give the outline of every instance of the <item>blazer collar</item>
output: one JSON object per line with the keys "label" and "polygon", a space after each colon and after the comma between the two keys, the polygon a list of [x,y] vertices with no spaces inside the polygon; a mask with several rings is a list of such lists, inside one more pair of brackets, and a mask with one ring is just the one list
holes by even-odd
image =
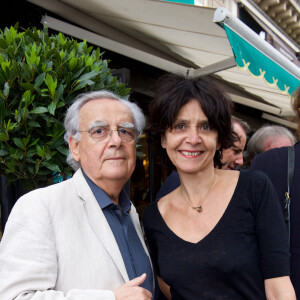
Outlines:
{"label": "blazer collar", "polygon": [[118,268],[125,282],[128,282],[129,280],[125,265],[117,243],[112,232],[110,227],[93,193],[85,179],[82,173],[81,169],[78,169],[72,178],[74,185],[78,195],[81,199],[83,201],[83,205],[89,221],[100,242],[104,245],[108,252]]}

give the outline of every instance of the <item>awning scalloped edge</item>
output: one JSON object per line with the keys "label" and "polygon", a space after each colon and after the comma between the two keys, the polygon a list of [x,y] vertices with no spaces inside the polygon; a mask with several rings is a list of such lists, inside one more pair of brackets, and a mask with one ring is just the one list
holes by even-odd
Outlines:
{"label": "awning scalloped edge", "polygon": [[243,65],[241,66],[237,64],[238,69],[241,71],[246,71],[246,69],[251,76],[252,77],[256,79],[261,79],[263,78],[266,83],[271,87],[275,87],[279,89],[282,94],[287,95],[289,94],[289,91],[290,87],[285,84],[284,83],[284,88],[286,89],[282,90],[278,85],[278,79],[274,79],[276,78],[273,76],[272,77],[273,82],[269,82],[266,78],[265,76],[267,71],[260,68],[259,69],[260,75],[256,75],[253,73],[251,71],[249,67],[251,64],[250,62],[246,62],[245,59],[242,59]]}

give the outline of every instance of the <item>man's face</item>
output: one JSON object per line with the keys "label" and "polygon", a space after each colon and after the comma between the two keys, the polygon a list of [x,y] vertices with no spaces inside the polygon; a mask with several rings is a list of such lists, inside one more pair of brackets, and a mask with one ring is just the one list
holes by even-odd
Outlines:
{"label": "man's face", "polygon": [[[69,144],[75,160],[80,162],[82,168],[89,178],[97,185],[105,190],[105,186],[113,181],[118,181],[124,185],[134,171],[136,160],[136,148],[135,141],[129,142],[123,142],[116,131],[112,131],[111,135],[104,141],[94,141],[89,132],[81,132],[81,140],[77,143],[72,136],[69,139]],[[96,124],[101,124],[108,128],[115,130],[121,127],[128,126],[133,126],[134,122],[130,111],[125,104],[115,100],[107,99],[95,99],[84,104],[80,111],[80,131],[86,131]]]}
{"label": "man's face", "polygon": [[223,164],[222,169],[234,170],[237,166],[238,167],[243,165],[243,151],[245,147],[246,143],[246,134],[242,127],[238,123],[234,122],[233,124],[233,128],[237,135],[238,135],[239,139],[238,141],[234,142],[233,146],[229,148],[222,151],[222,157],[221,161],[224,165]]}

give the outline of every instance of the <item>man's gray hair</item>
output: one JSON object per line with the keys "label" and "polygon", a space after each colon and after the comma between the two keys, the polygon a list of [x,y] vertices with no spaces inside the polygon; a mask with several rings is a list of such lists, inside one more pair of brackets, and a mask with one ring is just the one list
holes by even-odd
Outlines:
{"label": "man's gray hair", "polygon": [[264,125],[264,126],[258,129],[251,137],[248,142],[247,147],[247,159],[250,163],[254,157],[258,154],[263,152],[264,150],[264,146],[267,138],[272,137],[286,137],[290,139],[292,145],[296,144],[296,138],[291,131],[286,128],[282,126],[276,125]]}
{"label": "man's gray hair", "polygon": [[[145,117],[141,109],[137,104],[121,98],[112,92],[105,90],[99,90],[101,91],[96,91],[82,94],[77,98],[69,108],[66,115],[64,123],[65,128],[66,132],[64,136],[65,141],[68,143],[69,136],[73,136],[75,141],[79,142],[81,138],[80,129],[80,110],[84,104],[92,100],[110,99],[113,100],[118,101],[126,105],[129,109],[131,111],[134,122],[134,124],[140,135],[144,129],[145,123]],[[69,149],[69,153],[67,157],[67,163],[72,166],[75,171],[80,168],[80,162],[76,161],[73,156],[71,151]]]}

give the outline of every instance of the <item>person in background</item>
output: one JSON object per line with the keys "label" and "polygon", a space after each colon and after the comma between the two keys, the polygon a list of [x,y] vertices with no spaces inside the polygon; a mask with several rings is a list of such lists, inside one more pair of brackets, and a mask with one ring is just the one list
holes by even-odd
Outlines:
{"label": "person in background", "polygon": [[233,144],[232,146],[227,149],[223,149],[222,152],[222,157],[221,159],[222,165],[221,169],[236,170],[234,169],[240,168],[242,167],[244,163],[243,152],[245,148],[247,140],[247,135],[250,131],[250,126],[244,121],[234,116],[233,115],[231,119],[232,121],[233,131],[235,132],[238,138]]}
{"label": "person in background", "polygon": [[[233,130],[236,134],[238,138],[236,141],[234,141],[232,146],[227,149],[222,149],[221,165],[221,169],[233,170],[242,167],[244,162],[243,153],[246,143],[247,139],[247,135],[250,131],[250,126],[244,121],[232,115],[231,119]],[[163,184],[160,188],[156,196],[156,200],[161,198],[177,188],[180,184],[180,180],[177,171],[174,170],[167,178]]]}
{"label": "person in background", "polygon": [[[294,145],[295,153],[295,160],[294,173],[290,196],[291,200],[290,205],[290,256],[291,278],[298,299],[300,299],[300,237],[299,233],[300,223],[300,187],[299,183],[300,175],[300,143],[298,142]],[[255,156],[253,161],[250,166],[250,170],[260,170],[267,174],[275,188],[282,207],[282,211],[284,212],[284,206],[285,194],[287,191],[287,147],[282,147],[280,148],[276,148],[262,153]],[[300,132],[300,86],[292,98],[292,105],[297,117],[298,129],[298,137]]]}
{"label": "person in background", "polygon": [[156,271],[160,288],[167,298],[173,300],[186,299],[190,300],[209,299],[276,299],[295,300],[295,294],[289,276],[289,265],[288,242],[284,221],[274,188],[266,175],[261,172],[228,170],[219,169],[222,150],[231,146],[236,137],[233,133],[231,123],[231,113],[232,103],[228,96],[207,78],[187,78],[173,73],[161,79],[155,97],[150,106],[150,113],[147,133],[151,141],[161,144],[161,151],[166,153],[169,160],[177,169],[181,184],[178,188],[159,200],[150,204],[143,217],[143,223],[154,267]]}
{"label": "person in background", "polygon": [[140,108],[135,104],[123,99],[108,91],[98,91],[81,95],[69,108],[65,119],[66,137],[70,151],[67,161],[77,171],[72,178],[45,188],[35,190],[21,197],[16,203],[9,217],[0,246],[0,299],[10,300],[45,299],[58,300],[93,299],[97,300],[152,299],[154,284],[151,264],[136,211],[123,188],[133,172],[136,161],[136,141],[144,126],[145,118]]}
{"label": "person in background", "polygon": [[276,125],[265,125],[258,129],[251,137],[248,142],[247,147],[247,164],[250,165],[256,155],[274,148],[278,148],[286,146],[293,146],[296,142],[296,138],[292,132],[286,128],[282,126]]}

